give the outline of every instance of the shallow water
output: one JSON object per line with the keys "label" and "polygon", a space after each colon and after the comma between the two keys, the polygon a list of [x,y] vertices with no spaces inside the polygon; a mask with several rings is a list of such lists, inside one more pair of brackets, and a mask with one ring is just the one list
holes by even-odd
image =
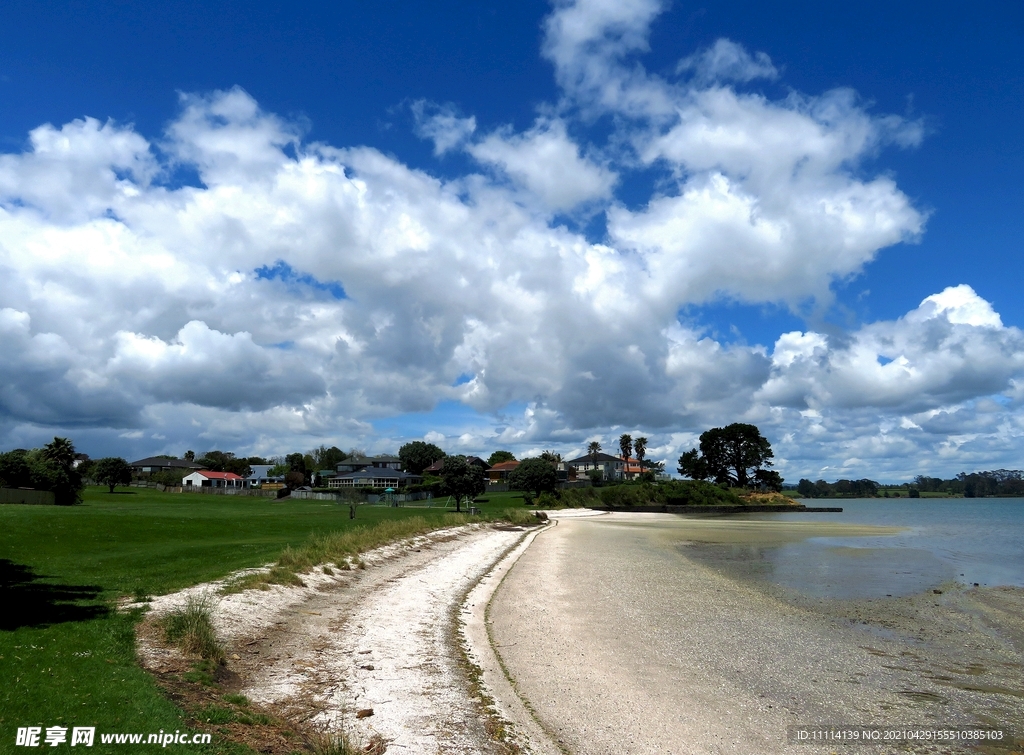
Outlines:
{"label": "shallow water", "polygon": [[[1024,586],[1024,499],[849,499],[819,502],[844,507],[843,513],[748,514],[732,518],[735,527],[768,525],[763,537],[754,536],[742,543],[721,540],[679,544],[685,554],[736,576],[763,580],[810,597],[842,599],[910,595],[954,580],[965,584]],[[777,530],[780,526],[789,532],[807,535],[779,542]],[[849,527],[845,534],[827,531],[836,525]],[[864,526],[884,528],[873,533],[856,531]]]}

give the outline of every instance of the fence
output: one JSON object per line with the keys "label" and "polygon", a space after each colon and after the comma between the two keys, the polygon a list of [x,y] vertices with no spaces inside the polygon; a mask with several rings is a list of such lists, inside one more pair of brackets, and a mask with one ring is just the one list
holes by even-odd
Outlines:
{"label": "fence", "polygon": [[168,492],[201,494],[224,495],[251,497],[276,498],[277,494],[277,490],[263,490],[256,488],[225,488],[197,486],[189,486],[165,487],[159,484],[156,488]]}
{"label": "fence", "polygon": [[[337,502],[341,500],[339,496],[332,493],[325,493],[309,491],[292,491],[288,497],[292,499],[305,500],[316,500]],[[272,492],[276,497],[276,490]]]}
{"label": "fence", "polygon": [[0,504],[55,505],[55,497],[53,492],[29,489],[11,488],[0,488]]}
{"label": "fence", "polygon": [[366,502],[372,504],[382,503],[386,501],[390,501],[399,504],[433,499],[432,493],[428,492],[415,492],[411,493],[397,493],[388,495],[386,494],[382,495],[369,493],[366,494]]}

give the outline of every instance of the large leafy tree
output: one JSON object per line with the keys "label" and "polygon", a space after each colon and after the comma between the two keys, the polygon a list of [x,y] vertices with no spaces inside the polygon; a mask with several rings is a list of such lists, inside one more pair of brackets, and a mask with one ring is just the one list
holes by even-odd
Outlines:
{"label": "large leafy tree", "polygon": [[461,511],[461,502],[463,498],[472,498],[483,492],[486,486],[483,470],[474,464],[469,464],[464,456],[447,456],[444,461],[440,471],[443,479],[440,488],[441,494],[453,496],[456,501],[456,512]]}
{"label": "large leafy tree", "polygon": [[500,463],[511,461],[515,461],[516,459],[515,455],[511,452],[506,450],[499,450],[492,453],[488,459],[487,462],[490,467]]}
{"label": "large leafy tree", "polygon": [[[700,450],[692,449],[680,456],[678,471],[685,476],[699,480],[713,480],[717,483],[745,487],[753,480],[781,487],[781,479],[768,478],[763,474],[772,464],[773,453],[769,442],[753,424],[734,423],[723,428],[713,428],[701,434],[699,441]],[[757,477],[759,470],[763,475]]]}
{"label": "large leafy tree", "polygon": [[9,487],[32,487],[32,470],[29,461],[28,452],[24,449],[18,449],[0,454],[0,486]]}
{"label": "large leafy tree", "polygon": [[441,459],[445,459],[446,453],[436,445],[422,441],[413,441],[403,445],[399,450],[398,455],[401,460],[404,470],[412,474],[420,475],[428,466]]}
{"label": "large leafy tree", "polygon": [[347,458],[347,454],[336,446],[327,447],[323,444],[311,452],[312,457],[317,471],[324,470],[335,470],[338,464]]}
{"label": "large leafy tree", "polygon": [[547,458],[527,458],[522,461],[518,467],[509,474],[509,484],[512,489],[530,491],[539,496],[542,492],[554,490],[558,481],[557,473],[554,466]]}
{"label": "large leafy tree", "polygon": [[127,486],[131,483],[132,471],[127,461],[119,457],[107,457],[97,461],[93,473],[93,479],[100,484],[108,486],[109,492],[113,493],[117,485]]}

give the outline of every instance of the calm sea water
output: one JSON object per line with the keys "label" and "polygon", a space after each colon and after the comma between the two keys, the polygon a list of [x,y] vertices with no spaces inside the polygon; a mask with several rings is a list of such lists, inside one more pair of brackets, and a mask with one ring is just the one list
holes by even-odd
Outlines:
{"label": "calm sea water", "polygon": [[906,527],[899,534],[868,537],[813,537],[795,542],[752,548],[748,546],[711,545],[690,549],[690,554],[736,570],[743,576],[767,581],[812,597],[839,598],[867,598],[913,594],[953,580],[964,584],[1024,586],[1024,499],[846,499],[810,502],[844,507],[844,513],[750,514],[743,517],[756,520],[809,521]]}

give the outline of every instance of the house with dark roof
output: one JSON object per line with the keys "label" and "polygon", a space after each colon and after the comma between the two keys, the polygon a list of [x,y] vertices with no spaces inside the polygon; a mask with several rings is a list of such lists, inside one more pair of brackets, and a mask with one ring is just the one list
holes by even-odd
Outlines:
{"label": "house with dark roof", "polygon": [[[487,462],[479,457],[473,456],[466,456],[467,463],[478,467],[485,472],[490,468]],[[439,476],[445,459],[440,459],[424,469],[424,473]]]}
{"label": "house with dark roof", "polygon": [[190,470],[197,470],[202,469],[201,465],[181,459],[162,457],[149,457],[135,461],[128,463],[134,474],[149,474],[170,471],[180,471],[184,473]]}
{"label": "house with dark roof", "polygon": [[414,475],[400,470],[385,466],[379,467],[367,466],[353,472],[341,473],[327,480],[327,486],[333,488],[361,487],[380,488],[398,488],[421,483],[423,479],[421,475]]}
{"label": "house with dark roof", "polygon": [[402,470],[402,462],[399,457],[387,455],[382,455],[371,457],[351,457],[342,461],[336,467],[337,474],[344,474],[354,472],[364,468],[371,467],[379,469],[386,468],[397,470]]}
{"label": "house with dark roof", "polygon": [[634,471],[639,474],[639,465],[635,459],[624,460],[620,457],[613,456],[602,452],[595,455],[588,454],[562,463],[566,470],[573,468],[578,476],[586,476],[594,470],[601,471],[604,480],[614,480],[623,479]]}

